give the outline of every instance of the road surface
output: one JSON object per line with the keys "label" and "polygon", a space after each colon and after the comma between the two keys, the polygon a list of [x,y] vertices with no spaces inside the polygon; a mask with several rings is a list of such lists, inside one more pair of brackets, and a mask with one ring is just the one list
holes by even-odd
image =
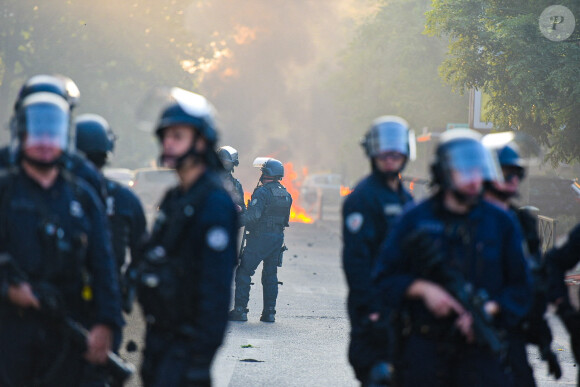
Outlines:
{"label": "road surface", "polygon": [[[277,309],[276,322],[272,324],[259,322],[262,305],[262,296],[259,267],[254,277],[250,297],[248,322],[231,322],[228,326],[225,341],[217,355],[212,368],[214,387],[296,386],[358,386],[346,357],[349,326],[345,305],[347,291],[340,263],[341,242],[338,223],[321,223],[312,225],[308,224],[292,223],[286,234],[286,244],[289,249],[285,254],[283,267],[279,271],[279,280],[284,284],[280,286]],[[529,347],[529,355],[539,386],[556,386],[575,385],[576,366],[569,348],[567,335],[559,322],[550,315],[549,319],[554,329],[555,338],[553,347],[561,361],[565,375],[557,382],[547,376],[546,368],[533,347]],[[142,324],[139,313],[135,313],[128,318],[129,327],[126,332],[126,338],[136,340],[141,348]],[[139,364],[139,353],[121,353],[135,364]],[[130,386],[140,386],[138,378],[133,378]]]}

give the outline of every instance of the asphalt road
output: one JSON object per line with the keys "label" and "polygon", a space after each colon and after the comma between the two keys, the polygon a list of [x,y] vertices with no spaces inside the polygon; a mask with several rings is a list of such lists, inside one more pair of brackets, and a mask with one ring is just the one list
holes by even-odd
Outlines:
{"label": "asphalt road", "polygon": [[[231,322],[228,326],[225,341],[217,355],[211,371],[215,387],[298,386],[358,386],[346,357],[349,325],[345,310],[346,288],[340,262],[341,241],[337,223],[329,223],[314,225],[292,223],[286,234],[286,244],[289,249],[285,254],[284,265],[279,271],[279,281],[283,282],[279,291],[276,322],[272,324],[259,321],[262,305],[262,296],[259,267],[254,277],[250,298],[248,322]],[[577,369],[569,348],[567,335],[557,320],[550,315],[549,320],[553,327],[555,336],[553,347],[562,363],[565,375],[557,382],[547,375],[546,367],[534,347],[529,347],[529,358],[534,367],[539,386],[554,386],[575,385]],[[128,317],[129,326],[126,332],[126,338],[141,342],[142,326],[139,313],[134,313]],[[135,364],[139,364],[139,353],[121,353]],[[130,386],[140,386],[139,380],[136,376],[131,382]]]}

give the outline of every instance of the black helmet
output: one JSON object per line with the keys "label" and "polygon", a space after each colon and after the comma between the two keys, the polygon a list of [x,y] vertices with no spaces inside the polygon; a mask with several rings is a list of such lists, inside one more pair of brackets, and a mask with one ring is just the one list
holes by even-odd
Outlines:
{"label": "black helmet", "polygon": [[281,180],[284,176],[284,167],[282,163],[278,160],[272,158],[264,157],[258,157],[253,161],[253,166],[261,169],[262,175],[263,176],[273,177]]}
{"label": "black helmet", "polygon": [[16,99],[14,109],[18,110],[24,99],[29,95],[40,92],[46,92],[56,94],[65,99],[71,110],[76,106],[80,97],[80,93],[76,84],[68,77],[61,75],[35,75],[27,80],[22,86]]}
{"label": "black helmet", "polygon": [[469,129],[453,129],[443,133],[436,149],[435,160],[432,166],[433,182],[444,189],[455,189],[452,176],[454,174],[460,179],[468,180],[475,177],[480,178],[485,181],[503,181],[499,168],[496,155],[485,148],[481,142],[481,135],[473,130]]}
{"label": "black helmet", "polygon": [[85,114],[77,117],[74,122],[76,130],[76,143],[77,149],[84,153],[97,167],[101,168],[106,162],[109,152],[113,152],[115,141],[115,137],[107,121],[101,116],[94,114]]}
{"label": "black helmet", "polygon": [[198,131],[201,136],[205,138],[209,146],[213,148],[218,140],[214,119],[215,110],[206,98],[198,94],[179,88],[171,88],[168,97],[169,101],[163,109],[155,130],[156,135],[161,139],[163,134],[164,129],[170,126],[183,124],[192,126]]}
{"label": "black helmet", "polygon": [[[66,151],[69,139],[70,113],[69,106],[66,100],[58,95],[48,92],[37,92],[26,97],[22,100],[16,115],[15,124],[16,132],[19,142],[19,147],[47,144],[57,147],[62,151]],[[52,165],[59,160],[52,160],[48,162],[28,159],[30,161],[39,165]]]}
{"label": "black helmet", "polygon": [[229,171],[232,171],[234,167],[239,165],[238,153],[236,149],[230,146],[223,146],[218,149],[218,156],[223,164],[225,169]]}
{"label": "black helmet", "polygon": [[414,133],[409,128],[407,121],[400,117],[396,116],[381,116],[373,121],[372,125],[365,135],[361,142],[367,156],[371,158],[376,156],[383,152],[392,151],[398,152],[413,160],[415,157],[415,151],[416,147]]}
{"label": "black helmet", "polygon": [[269,159],[264,165],[261,170],[263,175],[266,176],[270,176],[279,178],[283,178],[284,174],[284,168],[283,164],[279,161],[275,159]]}

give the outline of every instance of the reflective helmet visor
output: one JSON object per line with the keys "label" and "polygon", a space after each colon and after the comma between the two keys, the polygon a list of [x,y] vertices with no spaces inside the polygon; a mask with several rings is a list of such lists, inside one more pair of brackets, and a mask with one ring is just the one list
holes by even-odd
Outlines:
{"label": "reflective helmet visor", "polygon": [[480,142],[474,141],[459,141],[455,144],[451,144],[446,152],[446,162],[451,173],[452,181],[456,184],[468,184],[477,181],[494,181],[503,182],[503,177],[498,164],[496,155],[485,148]]}
{"label": "reflective helmet visor", "polygon": [[541,162],[541,148],[533,137],[523,132],[502,132],[485,135],[481,141],[488,149],[495,151],[498,155],[499,162],[502,167],[506,167],[510,166],[523,168],[532,164]]}
{"label": "reflective helmet visor", "polygon": [[230,146],[223,146],[218,149],[218,155],[220,159],[223,163],[227,163],[227,162],[231,163],[235,166],[239,165],[238,153],[236,149]]}
{"label": "reflective helmet visor", "polygon": [[40,145],[57,147],[62,150],[65,150],[67,146],[68,135],[69,117],[68,110],[64,111],[61,107],[47,103],[39,103],[26,106],[24,111],[26,126],[26,146],[31,147]]}
{"label": "reflective helmet visor", "polygon": [[383,123],[378,126],[373,127],[369,132],[366,139],[366,146],[367,152],[370,157],[374,157],[383,152],[395,151],[409,157],[409,134],[407,128],[398,123],[392,122],[387,123]]}

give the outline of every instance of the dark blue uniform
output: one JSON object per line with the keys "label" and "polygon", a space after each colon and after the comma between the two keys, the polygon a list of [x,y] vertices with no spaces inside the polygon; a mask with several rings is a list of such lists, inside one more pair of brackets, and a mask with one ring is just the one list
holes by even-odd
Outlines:
{"label": "dark blue uniform", "polygon": [[438,319],[427,310],[422,300],[411,300],[405,296],[409,286],[420,277],[420,269],[413,260],[414,251],[411,246],[404,246],[405,236],[414,231],[422,232],[430,237],[438,248],[445,263],[458,270],[477,289],[485,289],[491,299],[500,304],[501,312],[494,320],[497,327],[509,331],[515,329],[528,311],[531,298],[531,280],[522,249],[522,237],[511,216],[497,207],[486,202],[481,202],[474,206],[468,214],[459,215],[448,212],[443,206],[441,197],[437,196],[422,203],[405,213],[381,249],[373,277],[384,303],[407,316],[401,356],[398,370],[405,386],[499,386],[510,385],[512,379],[506,375],[498,359],[484,347],[467,343],[459,333],[451,334],[455,317]]}
{"label": "dark blue uniform", "polygon": [[[566,272],[572,269],[578,264],[580,247],[580,223],[569,232],[567,241],[562,245],[551,249],[546,253],[545,258],[549,281],[548,300],[557,304],[557,314],[565,326],[570,336],[570,343],[576,362],[580,362],[580,314],[573,305],[565,281],[564,283]],[[580,369],[577,376],[578,383],[580,383]],[[575,297],[579,297],[576,293]]]}
{"label": "dark blue uniform", "polygon": [[345,200],[342,208],[343,224],[343,250],[342,254],[343,266],[349,288],[348,303],[348,311],[351,324],[351,340],[349,348],[349,360],[355,371],[357,378],[364,383],[373,364],[379,360],[386,360],[388,355],[384,340],[379,344],[376,337],[372,335],[368,314],[379,311],[379,306],[371,293],[371,272],[380,246],[390,231],[395,221],[402,212],[405,205],[411,203],[412,196],[401,187],[395,192],[385,183],[385,179],[378,173],[373,173],[360,182],[353,191]]}
{"label": "dark blue uniform", "polygon": [[[81,178],[92,187],[102,202],[104,203],[106,196],[106,190],[105,181],[99,171],[95,168],[93,164],[78,154],[75,153],[71,154],[63,154],[60,161],[64,167],[77,177]],[[0,168],[9,168],[14,162],[14,160],[11,161],[11,154],[10,147],[8,146],[0,148]]]}
{"label": "dark blue uniform", "polygon": [[[130,249],[132,263],[139,263],[143,245],[146,239],[146,220],[142,206],[136,195],[128,188],[119,183],[105,178],[107,195],[105,202],[106,206],[105,210],[109,221],[113,253],[120,283],[123,310],[128,313],[132,312],[133,294],[129,293],[128,281],[122,279],[124,275],[127,248]],[[89,366],[86,371],[84,387],[106,386],[107,380],[106,370],[101,367]],[[114,333],[112,350],[117,354],[123,338],[122,331],[118,329]]]}
{"label": "dark blue uniform", "polygon": [[533,296],[530,310],[522,322],[520,329],[513,332],[510,336],[510,345],[508,356],[514,376],[516,386],[527,387],[536,386],[533,374],[533,370],[529,364],[526,345],[528,343],[537,345],[543,360],[547,360],[550,373],[557,373],[556,368],[559,368],[555,354],[551,351],[550,345],[552,340],[552,334],[548,323],[544,317],[547,309],[547,274],[540,247],[540,239],[538,231],[536,218],[525,209],[519,209],[511,205],[508,212],[513,216],[521,230],[525,245],[525,252],[526,260],[532,276],[533,288]]}
{"label": "dark blue uniform", "polygon": [[549,301],[553,302],[559,299],[563,299],[566,303],[570,303],[568,291],[567,287],[564,281],[566,272],[574,268],[580,260],[580,223],[569,232],[567,240],[563,245],[553,248],[547,252],[545,258],[549,276]]}
{"label": "dark blue uniform", "polygon": [[[9,256],[24,280],[32,285],[33,290],[49,289],[62,297],[68,315],[89,328],[95,324],[105,324],[115,331],[123,324],[117,276],[104,209],[92,189],[81,180],[68,175],[65,170],[61,172],[52,187],[45,190],[18,168],[0,178],[1,201],[0,222],[0,251]],[[19,386],[43,382],[53,386],[77,385],[80,371],[84,363],[79,349],[72,346],[70,341],[63,336],[59,326],[40,311],[18,309],[7,300],[1,300],[0,308],[0,385]],[[10,271],[2,269],[0,278],[1,286],[5,289],[11,279]]]}
{"label": "dark blue uniform", "polygon": [[126,249],[129,248],[131,255],[131,262],[139,262],[137,255],[141,246],[144,242],[146,237],[146,220],[143,208],[140,201],[133,191],[117,182],[105,178],[107,191],[106,208],[111,227],[113,249],[119,271],[125,263]]}
{"label": "dark blue uniform", "polygon": [[241,207],[243,211],[246,209],[244,201],[244,192],[241,184],[239,180],[233,177],[232,173],[227,173],[225,177],[225,182],[224,184],[226,188],[230,193],[235,204]]}
{"label": "dark blue uniform", "polygon": [[[238,219],[234,204],[214,172],[205,172],[186,193],[178,187],[169,190],[161,203],[160,208],[144,258],[146,265],[143,276],[143,284],[139,290],[139,298],[147,323],[144,357],[141,372],[145,386],[183,386],[187,379],[193,385],[209,384],[209,368],[215,353],[222,341],[227,321],[232,275],[236,260]],[[158,279],[158,286],[153,286],[146,279],[153,276]]]}
{"label": "dark blue uniform", "polygon": [[284,229],[288,226],[292,197],[277,180],[258,187],[254,190],[247,211],[242,215],[241,220],[247,234],[245,247],[235,274],[235,305],[246,307],[249,300],[251,278],[259,264],[263,261],[262,277],[263,295],[263,310],[274,309],[278,293],[278,283],[277,270],[282,247],[284,242]]}

